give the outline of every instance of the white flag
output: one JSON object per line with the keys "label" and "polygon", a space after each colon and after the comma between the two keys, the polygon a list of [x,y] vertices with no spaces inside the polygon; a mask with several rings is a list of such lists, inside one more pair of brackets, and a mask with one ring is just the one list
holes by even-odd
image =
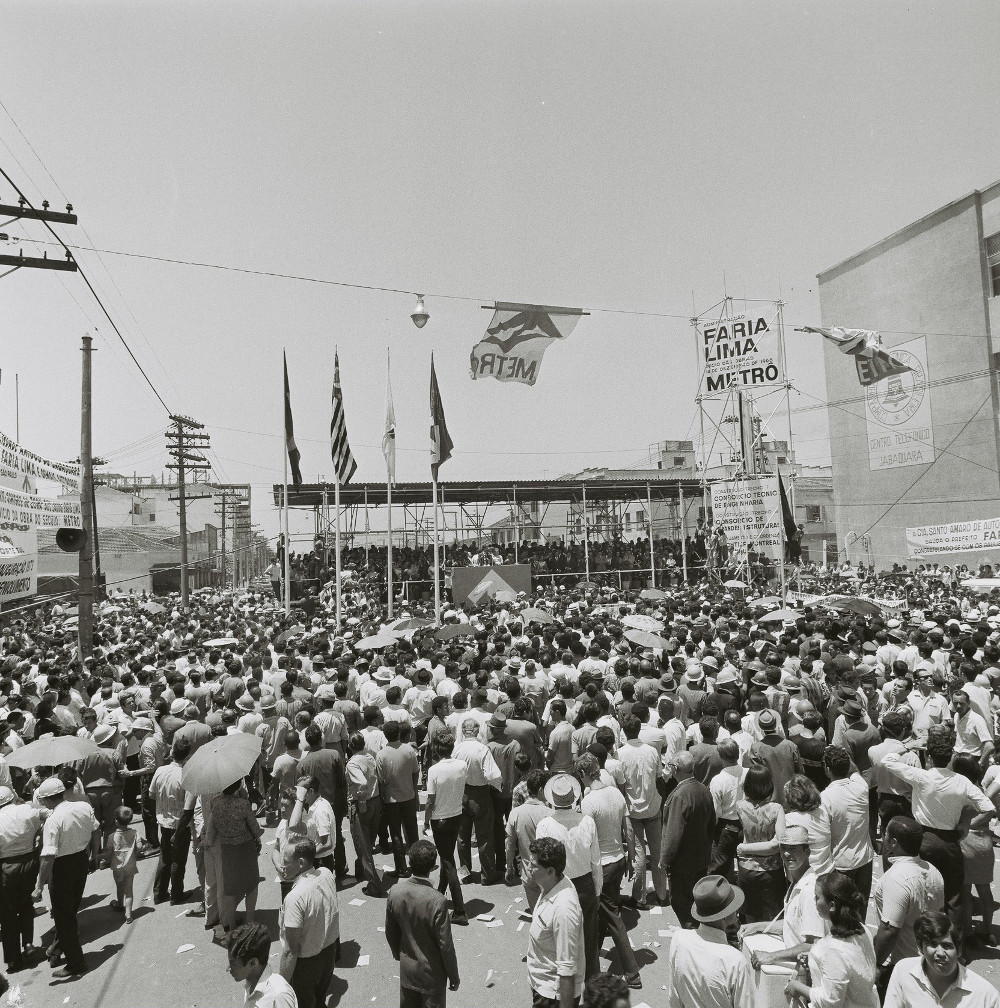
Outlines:
{"label": "white flag", "polygon": [[385,431],[382,442],[382,449],[386,463],[388,483],[394,486],[395,478],[395,422],[391,383],[391,378],[387,371],[387,397]]}

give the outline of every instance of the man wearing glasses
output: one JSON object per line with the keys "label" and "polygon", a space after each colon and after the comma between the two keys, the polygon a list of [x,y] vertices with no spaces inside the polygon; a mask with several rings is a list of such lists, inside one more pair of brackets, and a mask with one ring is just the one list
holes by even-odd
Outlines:
{"label": "man wearing glasses", "polygon": [[915,670],[916,686],[907,697],[906,704],[913,712],[913,733],[921,749],[925,747],[929,728],[935,725],[945,723],[951,718],[946,698],[934,689],[934,670],[930,663],[920,663]]}

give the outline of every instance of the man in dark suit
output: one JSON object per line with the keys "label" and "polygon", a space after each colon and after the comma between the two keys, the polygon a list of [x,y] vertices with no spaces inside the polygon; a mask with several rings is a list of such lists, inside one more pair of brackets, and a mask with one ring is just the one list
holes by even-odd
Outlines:
{"label": "man in dark suit", "polygon": [[419,840],[410,846],[407,856],[412,877],[402,879],[389,891],[386,912],[385,934],[394,958],[400,963],[400,1008],[446,1008],[446,990],[457,991],[460,981],[456,953],[452,937],[446,897],[430,883],[429,876],[435,865],[437,853],[434,844],[426,840]]}
{"label": "man in dark suit", "polygon": [[694,902],[693,889],[696,882],[706,874],[711,852],[710,839],[717,823],[710,789],[693,777],[693,759],[689,752],[681,752],[672,757],[666,766],[678,783],[663,804],[663,824],[660,857],[660,869],[668,876],[670,888],[670,904],[682,926],[688,929],[695,926],[691,911]]}

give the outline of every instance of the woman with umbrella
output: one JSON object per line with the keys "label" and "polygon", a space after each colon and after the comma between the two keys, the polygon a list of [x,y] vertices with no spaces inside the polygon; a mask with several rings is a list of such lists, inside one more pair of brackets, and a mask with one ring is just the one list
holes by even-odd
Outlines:
{"label": "woman with umbrella", "polygon": [[210,847],[218,843],[221,847],[222,891],[220,902],[221,925],[227,933],[235,926],[236,908],[245,900],[246,914],[245,923],[254,923],[259,877],[258,857],[261,847],[262,828],[255,817],[248,797],[242,791],[243,781],[241,777],[224,789],[223,793],[210,802],[210,822],[207,828],[205,842]]}

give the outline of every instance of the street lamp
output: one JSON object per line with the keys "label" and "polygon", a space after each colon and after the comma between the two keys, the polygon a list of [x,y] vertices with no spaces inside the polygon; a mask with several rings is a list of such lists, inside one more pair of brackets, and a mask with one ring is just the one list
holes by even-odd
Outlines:
{"label": "street lamp", "polygon": [[410,317],[417,328],[423,328],[429,319],[429,314],[424,307],[423,295],[419,295],[416,306]]}

